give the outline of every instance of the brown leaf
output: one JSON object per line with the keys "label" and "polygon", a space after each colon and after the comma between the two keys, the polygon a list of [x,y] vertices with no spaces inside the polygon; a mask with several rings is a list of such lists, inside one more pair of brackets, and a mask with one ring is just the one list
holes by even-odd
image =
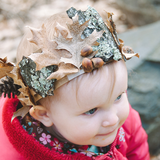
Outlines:
{"label": "brown leaf", "polygon": [[1,61],[4,63],[8,62],[7,61],[7,57],[3,58],[0,58],[0,62]]}
{"label": "brown leaf", "polygon": [[107,18],[105,23],[112,35],[117,45],[119,46],[120,44],[118,37],[117,38],[116,26],[112,18],[112,16],[115,14],[111,13],[110,13],[106,11],[107,15]]}
{"label": "brown leaf", "polygon": [[107,16],[106,23],[105,23],[112,34],[115,28],[114,29],[115,25],[114,27],[113,24],[112,15],[114,14],[106,11]]}
{"label": "brown leaf", "polygon": [[[30,106],[34,106],[34,104],[33,104],[28,96],[24,96],[23,93],[19,96],[18,97],[18,98],[23,106],[27,106],[26,105]],[[21,97],[22,95],[22,99]]]}
{"label": "brown leaf", "polygon": [[32,54],[28,57],[31,58],[36,64],[36,71],[39,70],[40,70],[45,67],[46,67],[47,64],[47,66],[54,65],[58,65],[60,61],[61,60],[57,58],[54,54],[50,53],[46,54],[47,53],[34,53],[36,54]]}
{"label": "brown leaf", "polygon": [[78,19],[78,15],[76,15],[76,16],[72,18],[73,22],[72,24],[67,24],[67,26],[72,37],[75,42],[76,40],[79,41],[83,41],[81,38],[81,36],[84,30],[88,25],[89,20],[85,22],[81,25],[79,23]]}
{"label": "brown leaf", "polygon": [[39,94],[35,94],[34,97],[34,101],[36,102],[42,98]]}
{"label": "brown leaf", "polygon": [[14,80],[14,84],[17,84],[21,86],[22,88],[19,89],[20,93],[20,95],[18,97],[21,102],[23,106],[28,105],[34,105],[34,101],[31,97],[33,96],[30,94],[29,88],[25,86],[19,71],[19,70],[20,69],[15,67],[12,71],[13,72],[8,73],[7,75],[13,79]]}
{"label": "brown leaf", "polygon": [[36,103],[35,102],[32,95],[31,96],[30,89],[27,87],[25,87],[25,92],[23,87],[23,89],[19,89],[19,90],[21,93],[18,97],[21,102],[21,104],[22,102],[24,107],[24,105],[28,105],[32,106]]}
{"label": "brown leaf", "polygon": [[125,54],[127,53],[122,53],[122,55],[124,55],[127,60],[128,60],[133,57],[135,56],[139,58],[139,54],[137,53],[133,53],[127,54],[129,53]]}
{"label": "brown leaf", "polygon": [[78,71],[78,69],[73,65],[68,63],[66,64],[62,62],[59,64],[59,69],[55,72],[54,72],[46,79],[55,79],[59,80],[60,79],[67,75],[75,73],[79,72]]}
{"label": "brown leaf", "polygon": [[[87,45],[88,46],[95,44],[95,42],[100,36],[101,38],[102,32],[98,32],[94,31],[88,38],[82,39],[81,38],[82,33],[86,27],[87,25],[88,27],[88,22],[87,20],[84,24],[80,25],[75,15],[75,19],[74,19],[72,24],[67,24],[69,30],[72,37],[72,39],[67,39],[62,36],[57,37],[56,39],[57,45],[58,43],[57,49],[65,49],[71,53],[72,57],[70,58],[61,58],[61,62],[73,64],[75,66],[79,69],[81,65],[83,58],[85,58],[80,55],[81,50]],[[89,58],[93,57],[96,53],[97,52],[93,52],[88,58]],[[96,44],[97,46],[97,43]]]}
{"label": "brown leaf", "polygon": [[29,89],[30,93],[32,96],[32,98],[34,102],[35,103],[43,97],[41,96],[34,91],[33,89]]}
{"label": "brown leaf", "polygon": [[7,75],[13,79],[14,80],[14,84],[18,84],[19,85],[23,87],[21,88],[25,87],[24,82],[23,84],[22,78],[19,71],[19,68],[15,67],[11,72],[7,74]]}
{"label": "brown leaf", "polygon": [[122,52],[122,49],[124,45],[124,41],[121,39],[119,39],[120,44],[119,47],[120,52]]}
{"label": "brown leaf", "polygon": [[7,73],[8,73],[13,70],[14,66],[14,65],[8,62],[9,63],[5,63],[7,62],[7,58],[5,57],[4,59],[0,58],[0,78],[1,78],[7,75]]}
{"label": "brown leaf", "polygon": [[44,24],[43,24],[41,28],[39,29],[37,29],[29,27],[32,33],[33,37],[30,39],[28,40],[32,43],[34,43],[39,47],[39,51],[43,51],[40,53],[33,53],[29,56],[36,64],[36,70],[40,70],[44,67],[52,65],[58,65],[61,57],[70,57],[71,55],[66,51],[64,51],[56,49],[57,45],[58,44],[54,41],[49,39],[48,38]]}
{"label": "brown leaf", "polygon": [[128,60],[134,56],[135,56],[139,58],[139,54],[138,53],[134,53],[133,49],[129,46],[123,46],[122,49],[122,55]]}
{"label": "brown leaf", "polygon": [[55,28],[55,29],[57,36],[57,37],[61,35],[62,36],[67,39],[71,39],[72,38],[70,34],[69,33],[69,32],[66,28],[62,26],[57,22],[57,24]]}
{"label": "brown leaf", "polygon": [[13,114],[11,121],[11,123],[14,119],[15,118],[19,116],[23,117],[22,118],[29,112],[30,108],[29,106],[23,106],[23,107],[19,109],[15,112]]}

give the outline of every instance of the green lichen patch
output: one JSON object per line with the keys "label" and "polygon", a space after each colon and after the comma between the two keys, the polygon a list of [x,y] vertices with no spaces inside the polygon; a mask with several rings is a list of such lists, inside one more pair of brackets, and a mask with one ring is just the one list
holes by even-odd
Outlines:
{"label": "green lichen patch", "polygon": [[67,12],[69,18],[73,18],[77,13],[78,16],[79,24],[83,24],[84,22],[88,21],[88,25],[84,30],[81,36],[82,40],[90,36],[89,35],[93,33],[94,30],[98,31],[97,32],[101,31],[105,31],[104,32],[101,38],[97,39],[97,42],[99,42],[99,45],[97,46],[92,46],[93,50],[94,51],[98,51],[98,53],[94,56],[97,57],[102,58],[104,62],[107,62],[113,60],[119,61],[118,60],[122,59],[122,57],[118,47],[113,37],[113,36],[106,25],[105,24],[102,18],[99,14],[94,8],[90,7],[85,11],[78,10],[78,12],[75,8],[71,7]]}
{"label": "green lichen patch", "polygon": [[30,88],[32,88],[36,93],[40,94],[43,98],[47,96],[48,95],[53,95],[54,87],[54,82],[57,80],[53,79],[49,80],[46,78],[49,77],[51,74],[52,73],[54,72],[59,68],[55,65],[45,67],[38,71],[36,71],[36,64],[33,60],[29,58],[23,57],[24,58],[19,62],[20,72],[26,85]]}
{"label": "green lichen patch", "polygon": [[121,59],[122,59],[121,53],[120,52],[118,48],[116,48],[118,47],[113,44],[115,43],[108,43],[108,38],[106,33],[104,33],[102,37],[97,40],[98,43],[99,41],[99,45],[97,46],[92,46],[93,50],[94,51],[98,51],[98,53],[94,56],[97,57],[102,58],[104,62],[110,62],[111,60],[115,60],[117,61]]}

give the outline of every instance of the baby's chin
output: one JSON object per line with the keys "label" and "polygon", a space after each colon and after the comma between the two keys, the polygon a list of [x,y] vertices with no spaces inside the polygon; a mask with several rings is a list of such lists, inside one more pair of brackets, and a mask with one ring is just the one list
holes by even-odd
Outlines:
{"label": "baby's chin", "polygon": [[113,143],[117,135],[118,129],[116,129],[111,135],[105,136],[101,136],[95,137],[95,139],[94,143],[90,144],[93,145],[94,145],[98,147],[105,147]]}
{"label": "baby's chin", "polygon": [[114,140],[108,142],[96,143],[90,145],[93,145],[99,147],[105,147],[113,143]]}

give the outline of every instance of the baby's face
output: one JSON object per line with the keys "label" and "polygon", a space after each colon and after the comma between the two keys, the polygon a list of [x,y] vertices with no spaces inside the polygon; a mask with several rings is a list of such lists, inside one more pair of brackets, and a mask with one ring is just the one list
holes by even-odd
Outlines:
{"label": "baby's face", "polygon": [[96,81],[95,76],[88,77],[76,90],[75,83],[70,83],[55,92],[53,99],[50,104],[51,105],[50,110],[51,111],[49,115],[53,122],[56,128],[64,138],[71,142],[75,144],[84,145],[106,146],[112,143],[116,136],[118,130],[123,123],[126,119],[129,113],[129,105],[126,93],[125,92],[127,88],[127,73],[126,68],[122,60],[114,63],[115,71],[115,77],[108,76],[112,72],[107,67],[101,71],[103,76]]}

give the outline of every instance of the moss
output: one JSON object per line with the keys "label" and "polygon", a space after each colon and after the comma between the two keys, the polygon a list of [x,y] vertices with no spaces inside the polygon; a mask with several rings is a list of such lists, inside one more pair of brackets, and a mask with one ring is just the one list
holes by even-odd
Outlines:
{"label": "moss", "polygon": [[56,65],[48,66],[43,68],[39,71],[36,71],[36,66],[35,62],[32,59],[24,57],[23,58],[19,64],[20,70],[20,72],[26,85],[33,89],[36,93],[40,94],[42,97],[46,97],[48,95],[53,95],[54,85],[55,79],[48,80],[47,77],[49,77],[51,73],[55,72],[57,70],[57,66]]}

